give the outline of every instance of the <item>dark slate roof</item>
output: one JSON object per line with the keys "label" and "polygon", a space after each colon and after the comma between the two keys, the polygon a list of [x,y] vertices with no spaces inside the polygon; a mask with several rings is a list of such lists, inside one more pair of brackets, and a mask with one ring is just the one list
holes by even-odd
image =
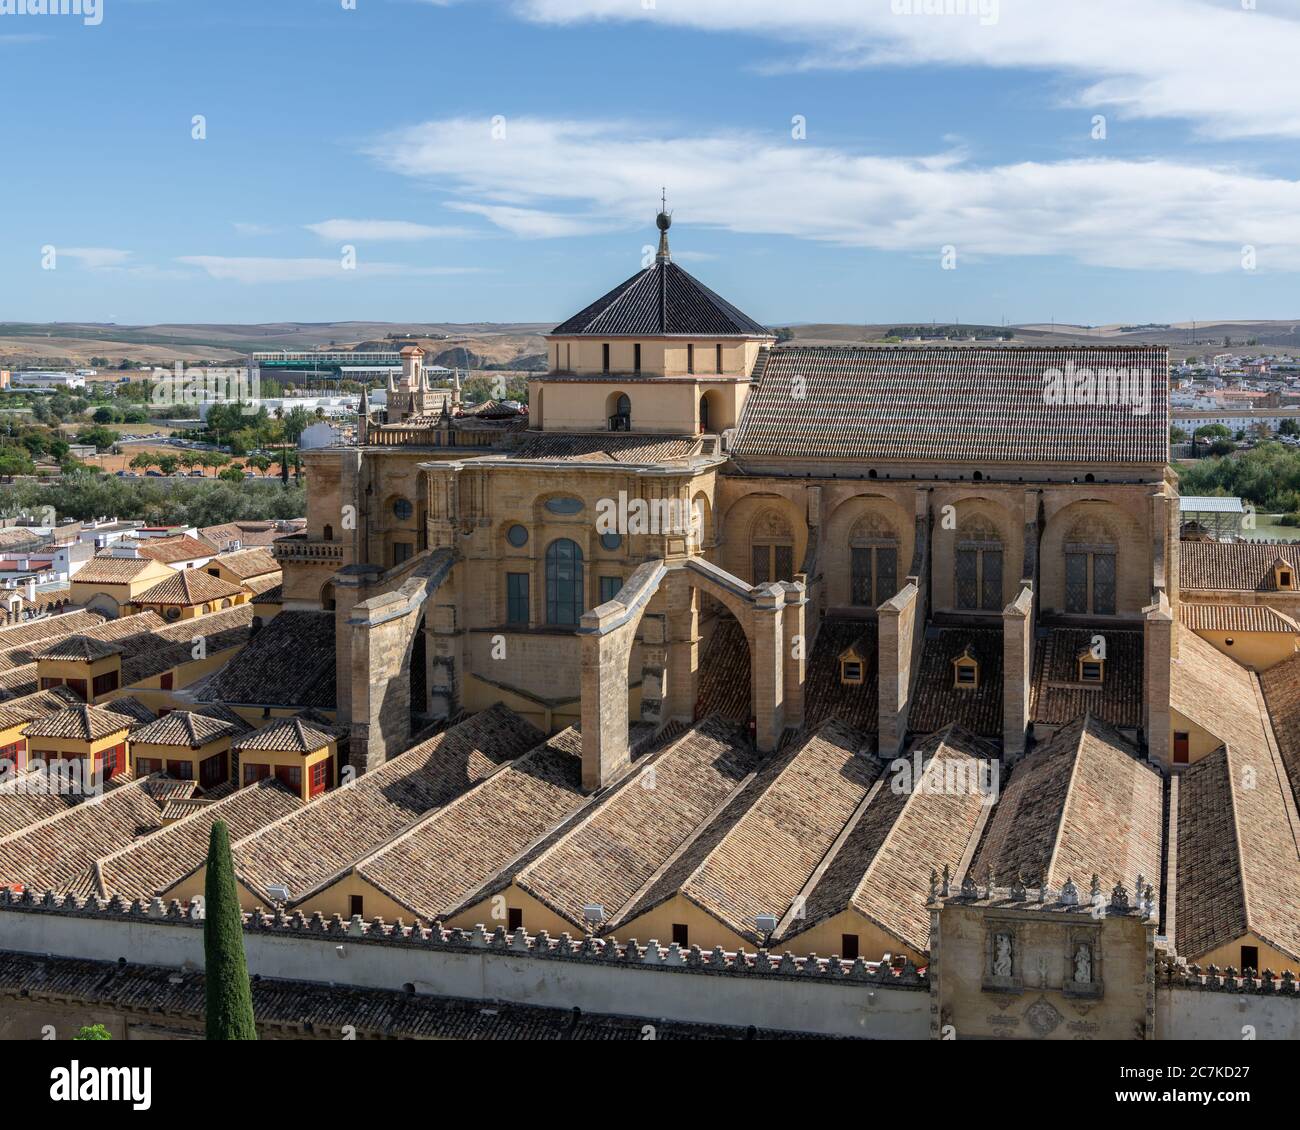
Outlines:
{"label": "dark slate roof", "polygon": [[[746,403],[731,452],[738,458],[779,456],[793,458],[1021,463],[1166,463],[1168,456],[1168,351],[1162,347],[795,347],[776,348],[767,356]],[[1046,405],[1044,373],[1072,364],[1077,368],[1151,370],[1149,413],[1137,416],[1130,405]]]}
{"label": "dark slate roof", "polygon": [[658,336],[673,335],[717,337],[722,336],[773,337],[768,329],[747,316],[671,261],[660,258],[654,265],[639,272],[554,329],[552,334],[566,336]]}
{"label": "dark slate roof", "polygon": [[[830,719],[836,719],[874,734],[877,727],[878,701],[878,650],[876,621],[829,617],[820,626],[808,663],[805,693],[806,706],[805,723],[811,729]],[[861,684],[842,684],[840,655],[854,644],[864,661],[864,678]]]}
{"label": "dark slate roof", "polygon": [[752,715],[751,688],[751,664],[749,646],[743,630],[733,616],[727,615],[719,620],[704,651],[700,667],[696,716],[701,718],[716,713],[735,723],[747,724]]}
{"label": "dark slate roof", "polygon": [[[1000,628],[953,628],[931,629],[924,643],[908,721],[909,730],[919,734],[929,734],[954,722],[979,737],[1000,739],[1002,734],[1003,687],[1002,682],[1002,632]],[[979,682],[976,688],[956,687],[953,661],[968,648],[979,663]]]}

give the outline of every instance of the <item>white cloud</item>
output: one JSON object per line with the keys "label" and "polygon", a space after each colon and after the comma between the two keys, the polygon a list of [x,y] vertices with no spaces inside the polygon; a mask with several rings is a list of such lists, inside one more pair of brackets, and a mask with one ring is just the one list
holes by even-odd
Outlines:
{"label": "white cloud", "polygon": [[340,219],[331,219],[317,223],[305,225],[306,229],[328,240],[343,241],[418,241],[436,238],[461,238],[474,235],[473,230],[465,227],[447,226],[432,226],[406,221]]}
{"label": "white cloud", "polygon": [[214,279],[248,284],[300,282],[315,280],[386,276],[437,276],[481,273],[477,268],[447,267],[418,267],[395,263],[359,261],[353,269],[344,269],[341,258],[285,258],[196,255],[179,257],[177,261],[202,270]]}
{"label": "white cloud", "polygon": [[[1300,0],[1274,0],[1251,9],[1236,0],[957,0],[744,0],[660,0],[649,10],[632,0],[517,0],[516,11],[535,21],[557,24],[591,21],[637,20],[723,33],[749,33],[779,42],[777,53],[759,63],[770,69],[932,64],[1042,70],[1067,76],[1075,87],[1070,100],[1136,117],[1187,119],[1209,134],[1225,136],[1300,136]],[[754,59],[760,52],[747,44],[743,54]]]}
{"label": "white cloud", "polygon": [[[581,122],[520,118],[509,121],[507,140],[493,140],[487,120],[451,119],[430,122],[386,136],[370,152],[389,168],[453,191],[461,200],[450,206],[477,213],[516,235],[539,236],[622,229],[643,243],[655,234],[649,224],[658,205],[658,185],[669,184],[680,224],[704,224],[740,233],[778,235],[888,251],[938,256],[943,245],[955,245],[959,257],[1055,255],[1096,266],[1224,271],[1240,270],[1242,246],[1256,246],[1260,270],[1300,270],[1300,183],[1230,167],[1210,167],[1169,160],[1078,160],[978,166],[956,152],[906,158],[863,155],[840,149],[733,133],[666,137],[620,122]],[[674,244],[691,251],[680,233]]]}
{"label": "white cloud", "polygon": [[90,270],[100,270],[123,267],[131,257],[132,252],[120,249],[93,247],[80,247],[60,248],[56,247],[57,254],[61,257],[69,258]]}

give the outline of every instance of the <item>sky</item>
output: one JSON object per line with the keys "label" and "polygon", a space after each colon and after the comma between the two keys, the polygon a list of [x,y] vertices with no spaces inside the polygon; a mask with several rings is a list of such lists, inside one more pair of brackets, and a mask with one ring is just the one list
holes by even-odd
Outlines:
{"label": "sky", "polygon": [[95,13],[43,14],[22,9],[60,0],[0,0],[0,63],[6,102],[0,113],[0,321],[185,322],[559,322],[638,270],[655,238],[654,217],[666,188],[675,261],[762,322],[1164,323],[1231,318],[1300,318],[1300,0],[303,0],[101,0]]}

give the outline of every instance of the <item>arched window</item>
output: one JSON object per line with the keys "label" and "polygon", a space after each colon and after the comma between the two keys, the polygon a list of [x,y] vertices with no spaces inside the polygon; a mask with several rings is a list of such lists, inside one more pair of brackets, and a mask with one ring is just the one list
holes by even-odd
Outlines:
{"label": "arched window", "polygon": [[751,534],[751,556],[752,584],[757,585],[780,580],[791,580],[794,572],[794,545],[790,525],[780,513],[774,510],[766,510],[755,521]]}
{"label": "arched window", "polygon": [[898,537],[892,526],[878,515],[868,514],[858,521],[850,534],[851,576],[850,602],[857,606],[876,607],[897,594]]}
{"label": "arched window", "polygon": [[956,607],[962,610],[1001,611],[1003,604],[1003,545],[997,529],[984,516],[974,516],[958,528],[954,557],[954,594]]}
{"label": "arched window", "polygon": [[630,399],[626,394],[611,394],[607,401],[607,408],[609,415],[609,431],[630,431],[631,411]]}
{"label": "arched window", "polygon": [[1116,536],[1105,523],[1093,518],[1085,518],[1074,525],[1067,534],[1064,546],[1065,566],[1065,609],[1067,613],[1110,615],[1116,612]]}
{"label": "arched window", "polygon": [[584,575],[582,550],[576,543],[568,539],[558,539],[548,546],[545,559],[547,623],[556,626],[577,626],[584,611]]}

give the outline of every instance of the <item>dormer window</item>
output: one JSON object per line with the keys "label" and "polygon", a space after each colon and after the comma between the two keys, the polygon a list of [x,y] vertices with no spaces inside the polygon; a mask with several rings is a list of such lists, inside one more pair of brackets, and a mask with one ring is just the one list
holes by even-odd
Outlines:
{"label": "dormer window", "polygon": [[1279,558],[1274,563],[1273,567],[1275,587],[1279,590],[1286,591],[1292,591],[1296,590],[1295,571],[1291,564],[1284,559]]}
{"label": "dormer window", "polygon": [[1103,680],[1104,666],[1104,661],[1089,658],[1087,659],[1080,659],[1078,675],[1080,682],[1100,684]]}
{"label": "dormer window", "polygon": [[845,685],[861,685],[863,681],[863,664],[858,660],[845,659],[841,661],[840,669],[841,683]]}
{"label": "dormer window", "polygon": [[954,687],[961,689],[978,689],[980,676],[979,663],[968,647],[952,661],[954,670]]}

